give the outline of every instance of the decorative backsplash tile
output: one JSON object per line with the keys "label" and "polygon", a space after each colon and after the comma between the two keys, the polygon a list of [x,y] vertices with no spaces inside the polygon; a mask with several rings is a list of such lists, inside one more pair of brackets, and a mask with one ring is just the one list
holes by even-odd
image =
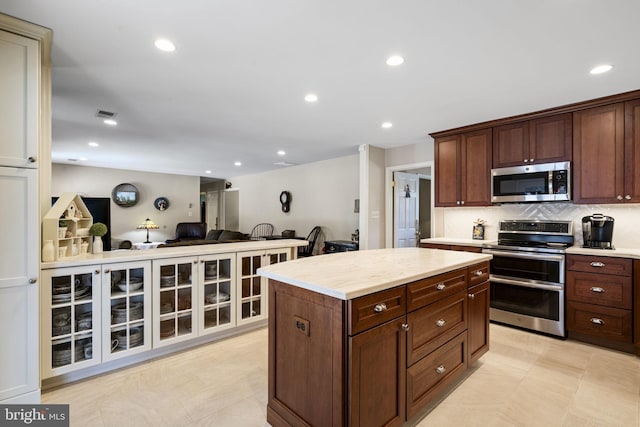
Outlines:
{"label": "decorative backsplash tile", "polygon": [[615,221],[614,226],[613,242],[614,246],[622,248],[640,248],[640,204],[610,205],[578,205],[571,203],[549,202],[551,203],[534,203],[508,204],[477,208],[438,208],[435,216],[442,215],[436,222],[439,226],[434,237],[467,238],[472,238],[473,222],[480,218],[485,220],[485,240],[497,240],[498,222],[502,220],[517,219],[568,220],[574,223],[573,229],[576,245],[582,245],[583,241],[581,226],[582,217],[596,213],[600,213],[613,217]]}

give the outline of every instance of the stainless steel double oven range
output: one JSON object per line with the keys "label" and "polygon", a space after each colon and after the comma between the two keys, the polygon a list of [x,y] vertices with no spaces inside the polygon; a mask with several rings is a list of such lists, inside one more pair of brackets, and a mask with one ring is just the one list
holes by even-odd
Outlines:
{"label": "stainless steel double oven range", "polygon": [[483,253],[493,254],[490,270],[490,320],[504,323],[566,338],[565,317],[565,250],[574,243],[572,221],[511,220],[499,222],[498,244],[484,246]]}

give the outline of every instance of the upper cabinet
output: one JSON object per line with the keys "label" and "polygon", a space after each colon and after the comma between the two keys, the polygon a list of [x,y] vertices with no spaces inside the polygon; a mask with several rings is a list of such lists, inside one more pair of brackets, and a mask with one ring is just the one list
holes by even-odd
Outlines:
{"label": "upper cabinet", "polygon": [[531,164],[548,163],[571,160],[572,126],[572,118],[570,113],[566,113],[494,127],[493,132],[493,168],[507,167]]}
{"label": "upper cabinet", "polygon": [[573,147],[574,169],[574,203],[590,204],[605,203],[640,203],[640,131],[638,127],[640,123],[640,100],[632,100],[583,110],[575,112],[573,118],[574,136]]}
{"label": "upper cabinet", "polygon": [[0,31],[0,76],[11,76],[11,78],[0,78],[0,142],[0,165],[16,167],[24,167],[33,168],[37,167],[38,153],[38,117],[39,87],[40,47],[37,40],[17,35],[10,32]]}
{"label": "upper cabinet", "polygon": [[456,206],[486,206],[491,205],[490,196],[490,179],[492,140],[492,132],[490,128],[477,131],[459,134],[435,139],[435,205],[439,207]]}

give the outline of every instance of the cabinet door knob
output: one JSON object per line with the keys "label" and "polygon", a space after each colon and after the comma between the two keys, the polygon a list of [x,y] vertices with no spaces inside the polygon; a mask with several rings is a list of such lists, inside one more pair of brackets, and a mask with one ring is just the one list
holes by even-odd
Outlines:
{"label": "cabinet door knob", "polygon": [[631,200],[631,196],[629,195],[625,195],[624,199],[625,198],[627,200]]}
{"label": "cabinet door knob", "polygon": [[528,159],[524,159],[524,163],[528,163]]}
{"label": "cabinet door knob", "polygon": [[601,287],[592,287],[589,289],[593,292],[599,293],[603,293],[606,291]]}
{"label": "cabinet door knob", "polygon": [[111,272],[111,270],[107,268],[107,269],[104,270],[104,273],[107,274]]}
{"label": "cabinet door knob", "polygon": [[456,201],[456,204],[459,205],[460,205],[460,201]]}
{"label": "cabinet door knob", "polygon": [[405,331],[409,331],[409,329],[410,329],[408,324],[404,323],[401,326],[401,328]]}
{"label": "cabinet door knob", "polygon": [[528,162],[532,163],[536,160],[532,158],[528,160],[530,161]]}
{"label": "cabinet door knob", "polygon": [[623,199],[622,195],[618,195],[616,198],[616,199],[622,201],[620,200],[624,200]]}
{"label": "cabinet door knob", "polygon": [[443,365],[439,365],[435,370],[436,373],[439,374],[443,374],[446,370],[445,366]]}
{"label": "cabinet door knob", "polygon": [[30,278],[28,281],[29,284],[33,284],[37,282],[37,278]]}
{"label": "cabinet door knob", "polygon": [[474,299],[475,297],[475,295],[471,293],[469,293],[468,296],[469,299]]}
{"label": "cabinet door knob", "polygon": [[101,270],[100,269],[96,269],[94,272],[94,274],[100,274],[101,272]]}
{"label": "cabinet door knob", "polygon": [[591,318],[590,320],[593,324],[600,325],[604,325],[605,323],[603,319],[597,318]]}
{"label": "cabinet door knob", "polygon": [[462,201],[460,203],[461,205],[465,205],[463,204],[466,202]]}
{"label": "cabinet door knob", "polygon": [[37,159],[35,156],[29,156],[27,160],[31,163],[35,163]]}
{"label": "cabinet door knob", "polygon": [[380,304],[376,304],[374,308],[374,312],[379,313],[383,312],[387,310],[387,307],[385,303],[378,303]]}
{"label": "cabinet door knob", "polygon": [[593,267],[600,268],[605,267],[605,264],[602,262],[592,262],[589,264]]}
{"label": "cabinet door knob", "polygon": [[436,285],[436,289],[439,291],[443,290],[447,287],[446,286],[443,282],[441,282]]}
{"label": "cabinet door knob", "polygon": [[446,321],[444,319],[440,319],[436,322],[436,326],[441,327],[445,325]]}

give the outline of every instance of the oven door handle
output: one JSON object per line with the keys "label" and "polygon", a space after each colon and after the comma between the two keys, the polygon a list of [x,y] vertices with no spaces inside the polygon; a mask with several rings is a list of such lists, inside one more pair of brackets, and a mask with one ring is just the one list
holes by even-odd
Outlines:
{"label": "oven door handle", "polygon": [[530,283],[516,280],[494,277],[496,276],[490,276],[490,282],[497,283],[505,284],[523,287],[553,291],[561,291],[565,288],[561,285],[549,285],[534,283]]}
{"label": "oven door handle", "polygon": [[521,252],[502,251],[498,250],[487,249],[483,249],[482,252],[488,254],[496,256],[503,256],[512,258],[531,259],[545,260],[556,261],[564,262],[564,255],[543,254],[539,254],[528,252],[527,253]]}

